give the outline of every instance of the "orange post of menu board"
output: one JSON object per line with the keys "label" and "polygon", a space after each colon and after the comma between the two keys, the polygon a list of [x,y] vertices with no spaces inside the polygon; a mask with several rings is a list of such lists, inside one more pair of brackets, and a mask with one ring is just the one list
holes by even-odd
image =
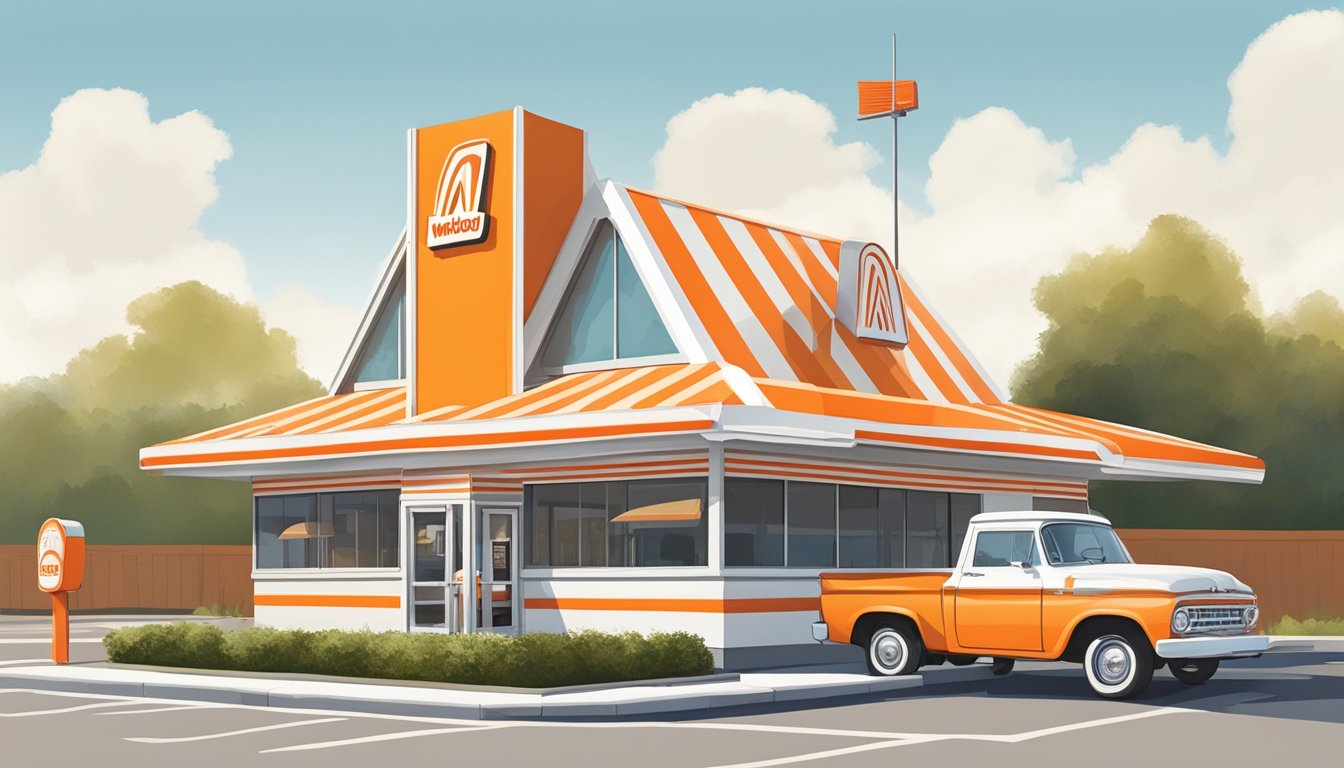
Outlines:
{"label": "orange post of menu board", "polygon": [[50,518],[40,526],[38,540],[38,585],[40,590],[51,594],[53,627],[51,659],[58,664],[69,664],[69,610],[68,593],[82,587],[85,547],[83,525],[75,521]]}

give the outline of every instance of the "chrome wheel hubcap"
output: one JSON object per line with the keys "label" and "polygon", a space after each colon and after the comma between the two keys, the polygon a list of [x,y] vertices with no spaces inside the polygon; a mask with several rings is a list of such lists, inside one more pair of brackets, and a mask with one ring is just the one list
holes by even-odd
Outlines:
{"label": "chrome wheel hubcap", "polygon": [[1096,674],[1105,684],[1112,685],[1120,683],[1128,676],[1132,661],[1130,654],[1123,646],[1117,643],[1109,643],[1098,650],[1094,667]]}
{"label": "chrome wheel hubcap", "polygon": [[900,640],[892,634],[887,634],[877,639],[875,646],[875,655],[881,666],[888,668],[897,668],[901,663],[904,656],[904,651]]}

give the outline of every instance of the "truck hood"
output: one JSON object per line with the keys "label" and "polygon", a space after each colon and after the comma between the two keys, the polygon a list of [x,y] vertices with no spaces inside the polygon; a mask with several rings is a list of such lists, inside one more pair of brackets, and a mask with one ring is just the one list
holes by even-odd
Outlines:
{"label": "truck hood", "polygon": [[1074,592],[1082,594],[1134,589],[1164,591],[1174,593],[1205,592],[1254,594],[1252,589],[1228,573],[1211,569],[1183,566],[1114,563],[1082,566],[1069,569],[1074,581]]}

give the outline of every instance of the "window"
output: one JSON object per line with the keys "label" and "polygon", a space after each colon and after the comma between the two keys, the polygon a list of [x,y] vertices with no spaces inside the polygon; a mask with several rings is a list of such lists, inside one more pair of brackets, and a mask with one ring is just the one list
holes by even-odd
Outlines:
{"label": "window", "polygon": [[1095,563],[1132,563],[1112,528],[1104,525],[1081,523],[1051,523],[1042,528],[1042,539],[1047,559],[1051,565]]}
{"label": "window", "polygon": [[677,354],[677,350],[643,283],[623,242],[608,222],[603,222],[586,252],[563,305],[552,327],[541,358],[543,367],[555,370],[566,366],[620,359]]}
{"label": "window", "polygon": [[904,490],[841,485],[839,491],[839,568],[881,568],[904,567],[905,494]]}
{"label": "window", "polygon": [[399,491],[370,491],[342,493],[256,497],[256,566],[260,569],[309,568],[396,568],[399,560]]}
{"label": "window", "polygon": [[405,378],[405,286],[403,280],[398,279],[376,318],[355,365],[354,382],[359,383],[399,380]]}
{"label": "window", "polygon": [[1032,531],[986,531],[977,534],[972,564],[976,567],[999,567],[1010,566],[1014,563],[1025,562],[1034,566],[1040,564],[1039,556],[1035,545],[1035,538]]}
{"label": "window", "polygon": [[906,558],[907,567],[931,567],[936,568],[947,567],[951,564],[949,536],[949,494],[919,491],[909,491],[907,495]]}
{"label": "window", "polygon": [[831,484],[800,482],[787,483],[786,527],[787,553],[787,564],[791,566],[834,567],[836,562],[836,486]]}
{"label": "window", "polygon": [[704,478],[526,485],[524,519],[527,545],[524,562],[530,567],[623,567],[702,566],[708,563],[707,482]]}
{"label": "window", "polygon": [[809,482],[730,477],[725,479],[725,566],[734,567],[894,568],[908,567],[947,568],[955,563],[970,517],[980,512],[981,498],[973,494],[955,494]]}
{"label": "window", "polygon": [[784,566],[784,481],[741,478],[727,478],[725,484],[725,564],[729,566]]}

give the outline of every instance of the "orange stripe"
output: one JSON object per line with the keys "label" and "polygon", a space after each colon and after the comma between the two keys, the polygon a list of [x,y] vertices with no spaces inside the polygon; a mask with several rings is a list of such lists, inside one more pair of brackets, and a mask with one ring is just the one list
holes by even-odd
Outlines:
{"label": "orange stripe", "polygon": [[[819,342],[829,336],[832,321],[830,312],[817,299],[816,295],[809,290],[797,270],[765,227],[753,224],[747,226],[747,230],[758,248],[767,260],[796,307],[803,312],[814,334]],[[821,367],[835,387],[853,389],[853,384],[829,354],[829,344],[818,343],[816,352],[807,351]]]}
{"label": "orange stripe", "polygon": [[401,608],[401,600],[400,596],[372,595],[274,595],[256,594],[253,603],[258,606],[287,607],[331,607],[354,608]]}
{"label": "orange stripe", "polygon": [[344,473],[335,473],[328,475],[281,477],[275,477],[253,478],[253,486],[272,484],[289,484],[307,482],[322,482],[334,480],[370,480],[379,481],[396,479],[395,475],[372,475],[367,472],[348,472]]}
{"label": "orange stripe", "polygon": [[373,390],[336,399],[322,407],[313,409],[306,413],[294,415],[286,419],[275,420],[274,433],[283,433],[300,428],[334,413],[348,409],[366,405],[385,396],[387,392],[380,390]]}
{"label": "orange stripe", "polygon": [[685,406],[710,404],[739,405],[743,403],[729,384],[723,380],[719,380],[697,393],[672,404],[672,405]]}
{"label": "orange stripe", "polygon": [[648,195],[630,190],[631,200],[682,290],[695,308],[700,320],[711,336],[715,346],[726,362],[740,366],[754,376],[766,376],[765,372],[738,331],[735,323],[723,308],[714,291],[702,273],[658,199]]}
{"label": "orange stripe", "polygon": [[[404,417],[405,396],[399,398],[375,399],[360,405],[341,416],[330,421],[317,420],[308,422],[300,426],[288,426],[283,429],[283,434],[304,434],[314,432],[332,432],[341,431],[351,423],[394,406],[400,406]],[[380,417],[384,423],[389,423],[402,417],[395,414],[388,414]]]}
{"label": "orange stripe", "polygon": [[435,449],[584,439],[641,434],[659,434],[710,430],[714,425],[712,419],[651,424],[609,425],[581,428],[540,430],[469,435],[392,439],[352,443],[332,446],[307,446],[297,447],[153,457],[142,460],[141,467],[178,466],[188,464],[236,462],[314,456],[385,452],[404,450]]}
{"label": "orange stripe", "polygon": [[871,475],[944,481],[984,482],[1036,488],[1054,487],[1061,490],[1074,491],[1085,489],[1086,483],[1066,483],[1047,481],[1035,481],[988,477],[910,472],[861,467],[850,468],[821,464],[810,464],[758,459],[736,456],[727,456],[726,461],[730,463],[779,468],[792,468],[808,470],[830,470],[857,474],[862,473]]}
{"label": "orange stripe", "polygon": [[306,408],[341,398],[347,395],[323,396],[253,417],[234,423],[163,443],[164,445],[213,440],[220,436],[237,431],[244,431],[253,426],[260,425],[269,420],[280,418],[299,412]]}
{"label": "orange stripe", "polygon": [[971,363],[963,350],[937,321],[922,300],[909,284],[898,274],[902,295],[911,311],[915,313],[963,379],[983,403],[996,404],[1002,402]]}
{"label": "orange stripe", "polygon": [[718,366],[713,364],[706,364],[685,377],[679,378],[656,390],[629,406],[631,410],[640,410],[645,408],[665,406],[676,397],[690,388],[713,376],[721,374]]}
{"label": "orange stripe", "polygon": [[313,490],[324,489],[374,488],[391,489],[402,487],[399,481],[393,480],[391,481],[353,482],[345,483],[309,484],[286,486],[270,486],[259,488],[254,488],[254,493],[270,493],[280,491]]}
{"label": "orange stripe", "polygon": [[542,484],[554,482],[566,482],[577,479],[597,479],[625,477],[687,476],[695,470],[701,470],[708,471],[708,463],[695,467],[685,467],[673,469],[656,470],[623,471],[617,470],[588,473],[576,473],[553,477],[539,477],[529,478],[527,482],[534,484]]}
{"label": "orange stripe", "polygon": [[933,352],[928,340],[911,324],[906,324],[910,342],[905,347],[906,354],[913,354],[920,366],[930,378],[946,400],[958,404],[966,404],[972,402],[957,385]]}
{"label": "orange stripe", "polygon": [[684,367],[679,365],[672,365],[637,369],[612,391],[599,397],[582,408],[583,411],[596,411],[605,410],[613,404],[632,394],[666,379]]}
{"label": "orange stripe", "polygon": [[1112,435],[1119,441],[1124,455],[1139,458],[1148,458],[1169,461],[1212,464],[1261,470],[1265,468],[1264,461],[1254,456],[1211,446],[1184,441],[1172,442],[1175,438],[1131,432],[1084,417],[1032,409],[1030,413],[1053,423],[1075,424],[1081,428],[1095,430]]}
{"label": "orange stripe", "polygon": [[635,599],[613,598],[526,598],[523,605],[528,609],[676,612],[727,614],[818,611],[820,598],[810,597],[796,598],[689,599]]}
{"label": "orange stripe", "polygon": [[527,475],[545,473],[598,470],[660,466],[676,466],[688,464],[705,464],[708,460],[706,456],[686,458],[675,458],[664,460],[655,460],[635,462],[605,463],[526,468],[522,469],[503,469],[497,471],[503,474],[516,474]]}
{"label": "orange stripe", "polygon": [[402,482],[404,486],[444,485],[449,484],[464,484],[469,481],[468,477],[464,475],[453,475],[455,476],[439,477],[403,478]]}
{"label": "orange stripe", "polygon": [[465,420],[488,420],[517,410],[565,391],[582,386],[606,371],[568,375],[555,379],[531,391],[497,401],[485,410],[472,413],[473,409],[455,412],[448,420],[458,421]]}
{"label": "orange stripe", "polygon": [[[852,484],[857,480],[865,479],[871,482],[883,482],[876,478],[853,478],[831,472],[796,470],[775,470],[763,468],[732,469],[731,474],[788,478],[802,478],[835,482],[842,484]],[[890,481],[904,487],[943,489],[989,490],[1007,490],[1018,488],[997,486],[992,483],[982,481],[970,482],[948,482],[903,480],[894,479]],[[1086,493],[1062,491],[1064,490],[1027,488],[1036,495],[1066,498],[1087,499]]]}
{"label": "orange stripe", "polygon": [[690,209],[692,218],[730,279],[772,342],[788,363],[796,379],[826,386],[836,385],[815,359],[808,344],[785,318],[766,292],[760,277],[756,275],[738,250],[717,216],[695,209]]}
{"label": "orange stripe", "polygon": [[909,435],[898,435],[866,430],[855,430],[856,440],[870,440],[888,443],[919,445],[960,450],[984,451],[998,453],[1016,453],[1081,459],[1095,461],[1100,458],[1095,452],[1032,445],[947,438],[937,438]]}

